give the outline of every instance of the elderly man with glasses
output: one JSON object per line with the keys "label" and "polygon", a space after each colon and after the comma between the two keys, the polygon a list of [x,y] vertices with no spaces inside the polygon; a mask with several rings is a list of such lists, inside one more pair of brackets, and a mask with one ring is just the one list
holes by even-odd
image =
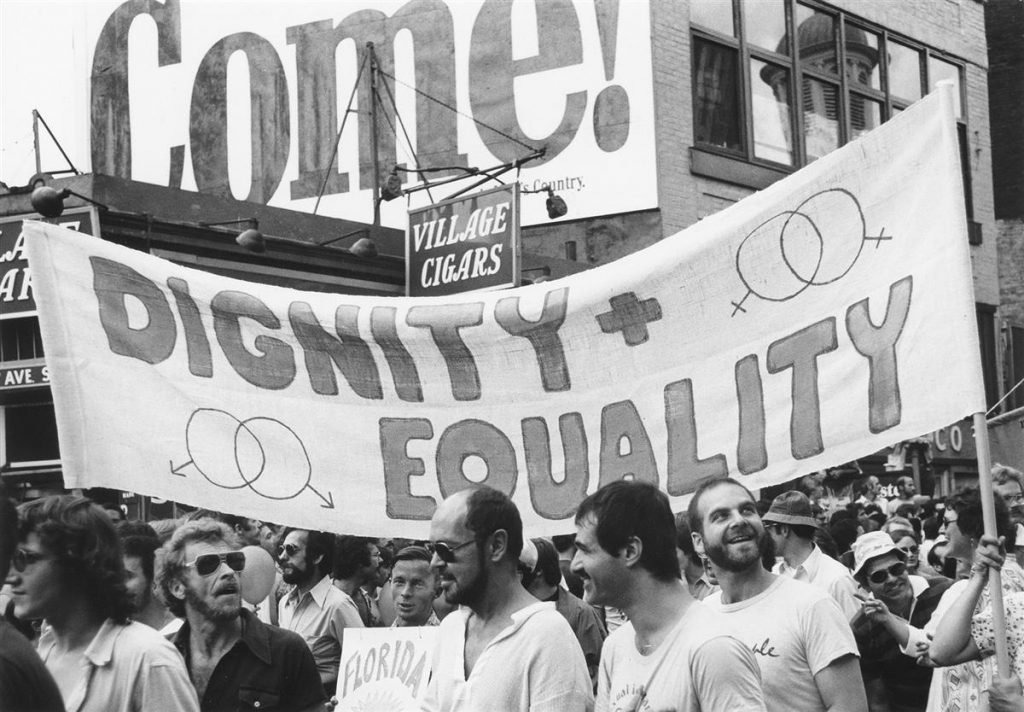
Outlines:
{"label": "elderly man with glasses", "polygon": [[485,710],[530,710],[534,712],[582,712],[593,709],[593,696],[583,652],[567,622],[551,604],[539,602],[520,585],[517,564],[523,544],[522,522],[515,504],[504,494],[488,487],[475,487],[455,493],[439,505],[432,519],[430,533],[434,552],[431,565],[439,574],[445,600],[462,605],[442,620],[434,651],[432,675],[422,708],[428,712],[473,712]]}
{"label": "elderly man with glasses", "polygon": [[937,578],[930,581],[908,573],[906,552],[886,532],[870,532],[859,537],[853,544],[855,577],[868,593],[864,596],[862,613],[851,622],[861,657],[861,668],[871,709],[886,709],[892,712],[922,712],[926,709],[933,672],[926,656],[927,648],[918,646],[919,637],[911,635],[911,628],[921,629],[926,625],[945,591],[952,583],[950,579]]}
{"label": "elderly man with glasses", "polygon": [[157,580],[171,612],[186,619],[173,642],[183,657],[203,711],[234,709],[323,710],[326,698],[312,653],[300,636],[292,632],[264,624],[241,605],[241,574],[247,562],[235,535],[224,523],[210,519],[200,519],[182,525],[166,544]]}

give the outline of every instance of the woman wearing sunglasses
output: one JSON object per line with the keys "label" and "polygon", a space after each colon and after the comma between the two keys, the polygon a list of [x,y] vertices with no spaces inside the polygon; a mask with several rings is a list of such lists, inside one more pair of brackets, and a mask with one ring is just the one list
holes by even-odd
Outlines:
{"label": "woman wearing sunglasses", "polygon": [[118,712],[158,710],[198,711],[200,705],[180,655],[161,634],[149,626],[128,620],[133,606],[127,592],[122,552],[115,528],[106,512],[86,498],[67,495],[42,498],[19,508],[19,539],[7,580],[12,588],[15,615],[24,620],[44,620],[44,629],[36,649],[57,683],[67,709],[82,712]]}

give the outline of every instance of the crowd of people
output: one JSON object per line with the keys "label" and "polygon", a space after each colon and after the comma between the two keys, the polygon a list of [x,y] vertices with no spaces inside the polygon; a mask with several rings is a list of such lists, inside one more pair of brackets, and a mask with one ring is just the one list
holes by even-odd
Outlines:
{"label": "crowd of people", "polygon": [[[737,479],[717,479],[701,483],[684,513],[673,515],[666,495],[650,484],[624,480],[605,485],[578,505],[573,535],[528,539],[517,507],[507,495],[482,485],[457,492],[438,505],[426,541],[339,536],[200,509],[178,520],[120,521],[85,497],[61,494],[15,505],[0,486],[0,612],[0,710],[73,710],[77,712],[145,710],[331,710],[337,705],[338,671],[347,628],[437,625],[431,672],[421,706],[430,712],[720,710],[724,711],[943,712],[1024,711],[1024,475],[999,465],[993,470],[998,537],[984,536],[981,492],[969,487],[942,501],[917,494],[912,478],[899,478],[896,495],[887,500],[876,476],[863,480],[852,502],[841,506],[827,500],[813,476],[769,501],[759,500]],[[996,637],[987,580],[998,569],[1005,600],[1011,668],[1008,678],[998,675],[992,654]],[[262,601],[246,594],[257,553],[274,561],[274,580]]]}

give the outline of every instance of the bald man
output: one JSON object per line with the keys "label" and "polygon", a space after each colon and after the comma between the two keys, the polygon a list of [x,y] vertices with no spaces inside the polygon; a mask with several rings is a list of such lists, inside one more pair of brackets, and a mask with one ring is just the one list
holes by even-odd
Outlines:
{"label": "bald man", "polygon": [[518,509],[506,495],[487,487],[477,487],[454,494],[439,505],[430,525],[434,553],[430,564],[438,573],[445,600],[461,606],[442,620],[434,653],[433,671],[423,708],[429,712],[469,712],[479,710],[529,710],[533,712],[589,712],[594,706],[591,684],[582,650],[567,622],[550,603],[539,602],[520,585],[517,566],[523,542],[522,525]]}

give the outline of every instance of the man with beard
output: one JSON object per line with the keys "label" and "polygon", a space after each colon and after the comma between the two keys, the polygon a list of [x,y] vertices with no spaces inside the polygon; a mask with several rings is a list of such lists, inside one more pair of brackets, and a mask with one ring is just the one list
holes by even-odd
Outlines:
{"label": "man with beard", "polygon": [[317,531],[289,529],[285,532],[279,560],[283,581],[293,587],[280,601],[278,618],[280,627],[300,634],[312,652],[327,695],[334,695],[338,674],[343,630],[347,627],[362,627],[362,622],[350,599],[332,585],[329,574],[333,559],[333,535]]}
{"label": "man with beard", "polygon": [[186,620],[173,641],[183,657],[191,680],[199,697],[201,710],[210,712],[229,709],[322,710],[326,698],[312,654],[302,639],[295,633],[261,623],[252,612],[242,609],[239,574],[245,568],[245,557],[233,532],[224,523],[210,519],[199,519],[182,525],[165,545],[157,580],[172,612]]}
{"label": "man with beard", "polygon": [[344,593],[356,607],[364,625],[368,627],[374,623],[369,602],[362,587],[378,578],[383,561],[375,539],[346,535],[337,537],[335,548],[336,552],[333,567],[334,586]]}
{"label": "man with beard", "polygon": [[704,603],[726,614],[741,639],[753,650],[761,670],[766,706],[769,712],[796,710],[803,712],[866,712],[868,708],[858,662],[856,644],[845,616],[830,596],[812,585],[768,572],[761,561],[772,545],[750,491],[732,478],[703,483],[691,498],[688,513],[696,550],[710,559],[722,591],[705,598]]}
{"label": "man with beard", "polygon": [[675,551],[675,525],[667,496],[649,483],[618,481],[606,485],[580,503],[575,520],[577,532],[573,571],[583,579],[585,601],[593,605],[613,606],[625,611],[628,621],[610,635],[601,654],[596,709],[600,712],[615,710],[671,710],[689,712],[717,710],[763,712],[765,708],[758,667],[753,655],[731,630],[729,620],[694,599],[681,579]]}
{"label": "man with beard", "polygon": [[171,614],[161,600],[154,593],[155,553],[162,545],[150,525],[139,522],[122,522],[117,529],[122,538],[123,558],[126,574],[125,584],[133,605],[132,619],[155,629],[168,638],[173,637],[182,624],[182,620]]}
{"label": "man with beard", "polygon": [[473,487],[450,496],[439,505],[431,521],[430,534],[434,550],[431,566],[439,572],[445,600],[462,605],[442,620],[434,650],[432,673],[423,706],[429,712],[475,712],[485,710],[529,710],[533,712],[580,712],[593,709],[593,695],[582,651],[568,624],[551,604],[537,601],[519,584],[518,559],[523,545],[522,524],[518,510],[507,496],[489,487]]}

